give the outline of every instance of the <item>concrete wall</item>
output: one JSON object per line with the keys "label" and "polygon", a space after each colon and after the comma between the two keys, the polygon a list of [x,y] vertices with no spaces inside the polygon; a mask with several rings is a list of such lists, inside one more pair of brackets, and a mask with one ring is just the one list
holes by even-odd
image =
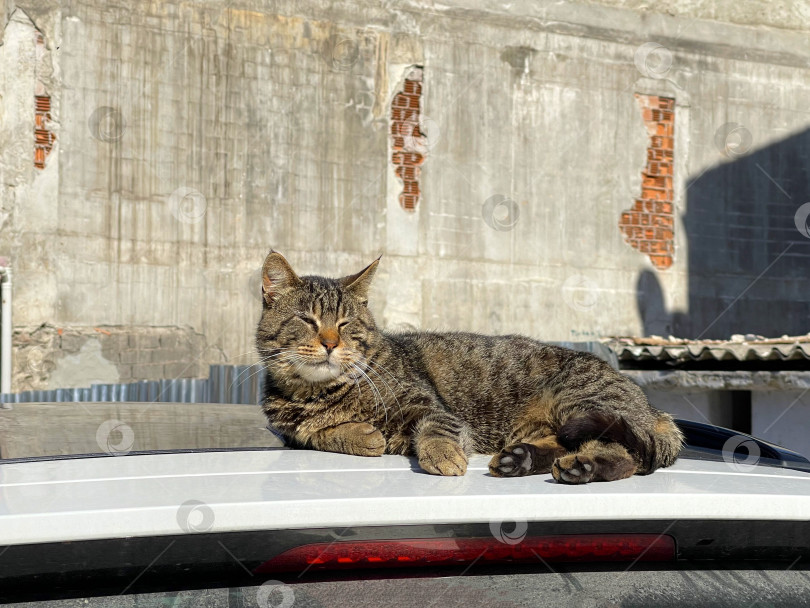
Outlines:
{"label": "concrete wall", "polygon": [[[630,1],[580,4],[452,2],[278,2],[269,10],[263,2],[134,2],[125,7],[94,0],[76,2],[3,0],[7,16],[0,56],[0,254],[12,257],[16,276],[14,322],[22,335],[45,323],[57,328],[106,326],[123,332],[170,326],[204,336],[195,362],[249,362],[260,307],[258,269],[269,247],[282,251],[301,273],[349,274],[384,252],[371,301],[381,325],[523,333],[554,341],[651,332],[696,335],[718,332],[805,333],[810,296],[804,282],[809,243],[793,224],[794,209],[810,198],[806,164],[788,162],[810,152],[807,140],[810,50],[794,9],[755,14],[762,3],[669,2],[661,14]],[[655,194],[656,184],[641,180],[655,136],[636,95],[674,99],[674,134],[669,178],[673,210],[656,209],[638,221],[672,223],[673,237],[652,236],[651,246],[673,246],[671,266],[656,266],[641,246],[631,247],[619,226],[623,215]],[[392,106],[413,66],[422,66],[419,115],[423,133],[398,143]],[[714,205],[712,219],[721,236],[716,255],[690,255],[712,227],[688,232],[692,201]],[[417,153],[419,204],[406,211],[394,154]],[[760,315],[765,300],[787,304],[785,315]],[[33,165],[36,146],[46,155],[42,169]],[[746,214],[739,201],[770,210]],[[35,105],[35,97],[49,99],[48,113]],[[720,252],[724,243],[736,253],[730,262]],[[722,214],[735,205],[731,229]],[[787,157],[779,144],[792,138]],[[747,162],[748,151],[765,155]],[[783,254],[782,242],[797,241]]]}
{"label": "concrete wall", "polygon": [[782,391],[776,393],[764,392],[752,392],[752,434],[777,444],[786,446],[797,451],[810,458],[810,438],[807,431],[807,422],[810,418],[810,393],[806,390]]}
{"label": "concrete wall", "polygon": [[733,428],[733,420],[732,405],[729,393],[725,391],[663,391],[646,389],[645,393],[652,404],[656,407],[671,414],[677,418]]}
{"label": "concrete wall", "polygon": [[160,378],[197,378],[206,376],[209,370],[203,361],[212,362],[225,359],[221,352],[211,352],[215,347],[206,345],[205,337],[189,328],[171,327],[83,327],[57,328],[51,325],[43,325],[31,330],[18,330],[13,337],[16,345],[13,372],[16,390],[47,389],[87,387],[93,384],[113,384]]}
{"label": "concrete wall", "polygon": [[750,26],[766,26],[790,30],[807,30],[810,26],[810,5],[804,2],[739,1],[735,0],[658,0],[654,3],[647,0],[580,0],[579,4],[587,4],[598,10],[608,7],[632,9],[648,16],[659,14],[695,20],[717,21]]}

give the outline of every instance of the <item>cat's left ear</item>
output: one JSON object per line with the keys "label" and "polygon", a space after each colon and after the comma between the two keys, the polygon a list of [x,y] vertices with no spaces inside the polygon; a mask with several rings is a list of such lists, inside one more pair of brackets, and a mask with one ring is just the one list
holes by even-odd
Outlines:
{"label": "cat's left ear", "polygon": [[375,261],[359,272],[355,274],[341,278],[340,281],[346,291],[354,295],[365,305],[368,300],[368,291],[373,277],[382,256],[380,256]]}

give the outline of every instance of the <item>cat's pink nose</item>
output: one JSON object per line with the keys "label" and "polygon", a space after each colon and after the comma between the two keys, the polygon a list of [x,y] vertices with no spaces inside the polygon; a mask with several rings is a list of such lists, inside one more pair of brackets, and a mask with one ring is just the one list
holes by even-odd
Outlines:
{"label": "cat's pink nose", "polygon": [[331,336],[322,336],[320,339],[321,343],[326,349],[329,354],[332,350],[337,347],[340,338],[336,338]]}

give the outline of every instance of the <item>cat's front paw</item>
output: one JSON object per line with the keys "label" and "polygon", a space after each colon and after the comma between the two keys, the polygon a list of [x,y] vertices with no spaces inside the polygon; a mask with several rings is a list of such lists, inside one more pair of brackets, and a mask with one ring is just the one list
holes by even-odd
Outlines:
{"label": "cat's front paw", "polygon": [[421,441],[418,450],[419,465],[422,469],[431,474],[447,476],[463,476],[466,472],[468,459],[462,448],[457,442],[442,438],[432,438]]}
{"label": "cat's front paw", "polygon": [[380,456],[384,453],[386,446],[386,441],[381,432],[372,425],[367,423],[346,423],[337,427],[339,430],[343,453],[362,456]]}
{"label": "cat's front paw", "polygon": [[556,459],[552,466],[552,475],[558,482],[568,484],[582,484],[590,482],[594,477],[596,473],[596,464],[590,457],[579,454],[570,454]]}

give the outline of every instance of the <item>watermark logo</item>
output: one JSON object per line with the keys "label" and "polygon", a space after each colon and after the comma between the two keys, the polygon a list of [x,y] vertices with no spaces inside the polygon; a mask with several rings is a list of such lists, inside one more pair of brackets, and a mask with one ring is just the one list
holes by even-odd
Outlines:
{"label": "watermark logo", "polygon": [[528,528],[528,522],[522,521],[494,521],[489,524],[491,535],[500,542],[509,545],[516,545],[523,541],[527,534]]}
{"label": "watermark logo", "polygon": [[584,275],[577,274],[568,277],[563,283],[562,288],[562,298],[568,307],[578,312],[589,312],[595,307],[598,301],[598,289],[596,283]]}
{"label": "watermark logo", "polygon": [[212,527],[215,519],[213,510],[205,503],[201,501],[192,499],[184,502],[178,509],[176,516],[177,523],[182,530],[187,533],[197,533],[209,531]]}
{"label": "watermark logo", "polygon": [[134,444],[135,434],[131,427],[126,423],[116,419],[109,419],[100,424],[96,433],[96,440],[98,445],[103,452],[116,456],[126,454],[130,452]]}
{"label": "watermark logo", "polygon": [[747,128],[740,124],[735,122],[730,122],[720,126],[715,133],[714,140],[715,145],[719,152],[725,156],[731,158],[737,158],[746,154],[751,148],[753,141],[753,137],[751,133]]}
{"label": "watermark logo", "polygon": [[295,595],[293,589],[289,586],[277,580],[271,580],[263,583],[257,590],[256,600],[259,608],[291,608],[295,602]]}
{"label": "watermark logo", "polygon": [[411,115],[401,122],[399,127],[400,133],[404,139],[404,151],[415,152],[425,155],[433,149],[437,144],[440,138],[440,130],[437,122],[428,116],[424,115],[419,115],[418,120],[414,120],[415,116]]}
{"label": "watermark logo", "polygon": [[806,238],[810,238],[810,201],[800,206],[797,210],[794,216],[794,219],[797,230]]}
{"label": "watermark logo", "polygon": [[47,362],[48,351],[42,345],[38,345],[31,348],[26,351],[26,366],[30,373],[37,375],[43,372]]}
{"label": "watermark logo", "polygon": [[517,223],[520,217],[520,209],[518,204],[512,199],[501,194],[497,194],[487,198],[482,207],[482,218],[489,227],[497,231],[509,231],[513,229]]}
{"label": "watermark logo", "polygon": [[180,187],[173,192],[169,198],[169,205],[172,215],[179,221],[186,224],[195,224],[199,222],[204,218],[207,208],[207,202],[204,196],[198,191],[192,188],[184,187]]}
{"label": "watermark logo", "polygon": [[331,35],[323,44],[321,48],[321,55],[326,62],[333,70],[340,71],[349,71],[359,58],[359,48],[356,40],[336,35]]}
{"label": "watermark logo", "polygon": [[88,120],[88,126],[91,133],[94,138],[105,143],[112,143],[120,140],[123,135],[126,128],[126,124],[123,116],[118,108],[107,106],[102,106],[95,109]]}
{"label": "watermark logo", "polygon": [[[760,448],[752,438],[739,435],[736,435],[729,438],[724,444],[722,450],[723,460],[730,465],[736,470],[742,472],[746,472],[751,470],[756,466],[759,461],[761,454]],[[747,453],[744,454],[738,452],[741,448]]]}
{"label": "watermark logo", "polygon": [[656,79],[662,79],[666,77],[672,67],[673,59],[672,53],[667,48],[660,44],[653,42],[647,42],[636,49],[634,56],[634,63],[637,69],[643,76]]}

